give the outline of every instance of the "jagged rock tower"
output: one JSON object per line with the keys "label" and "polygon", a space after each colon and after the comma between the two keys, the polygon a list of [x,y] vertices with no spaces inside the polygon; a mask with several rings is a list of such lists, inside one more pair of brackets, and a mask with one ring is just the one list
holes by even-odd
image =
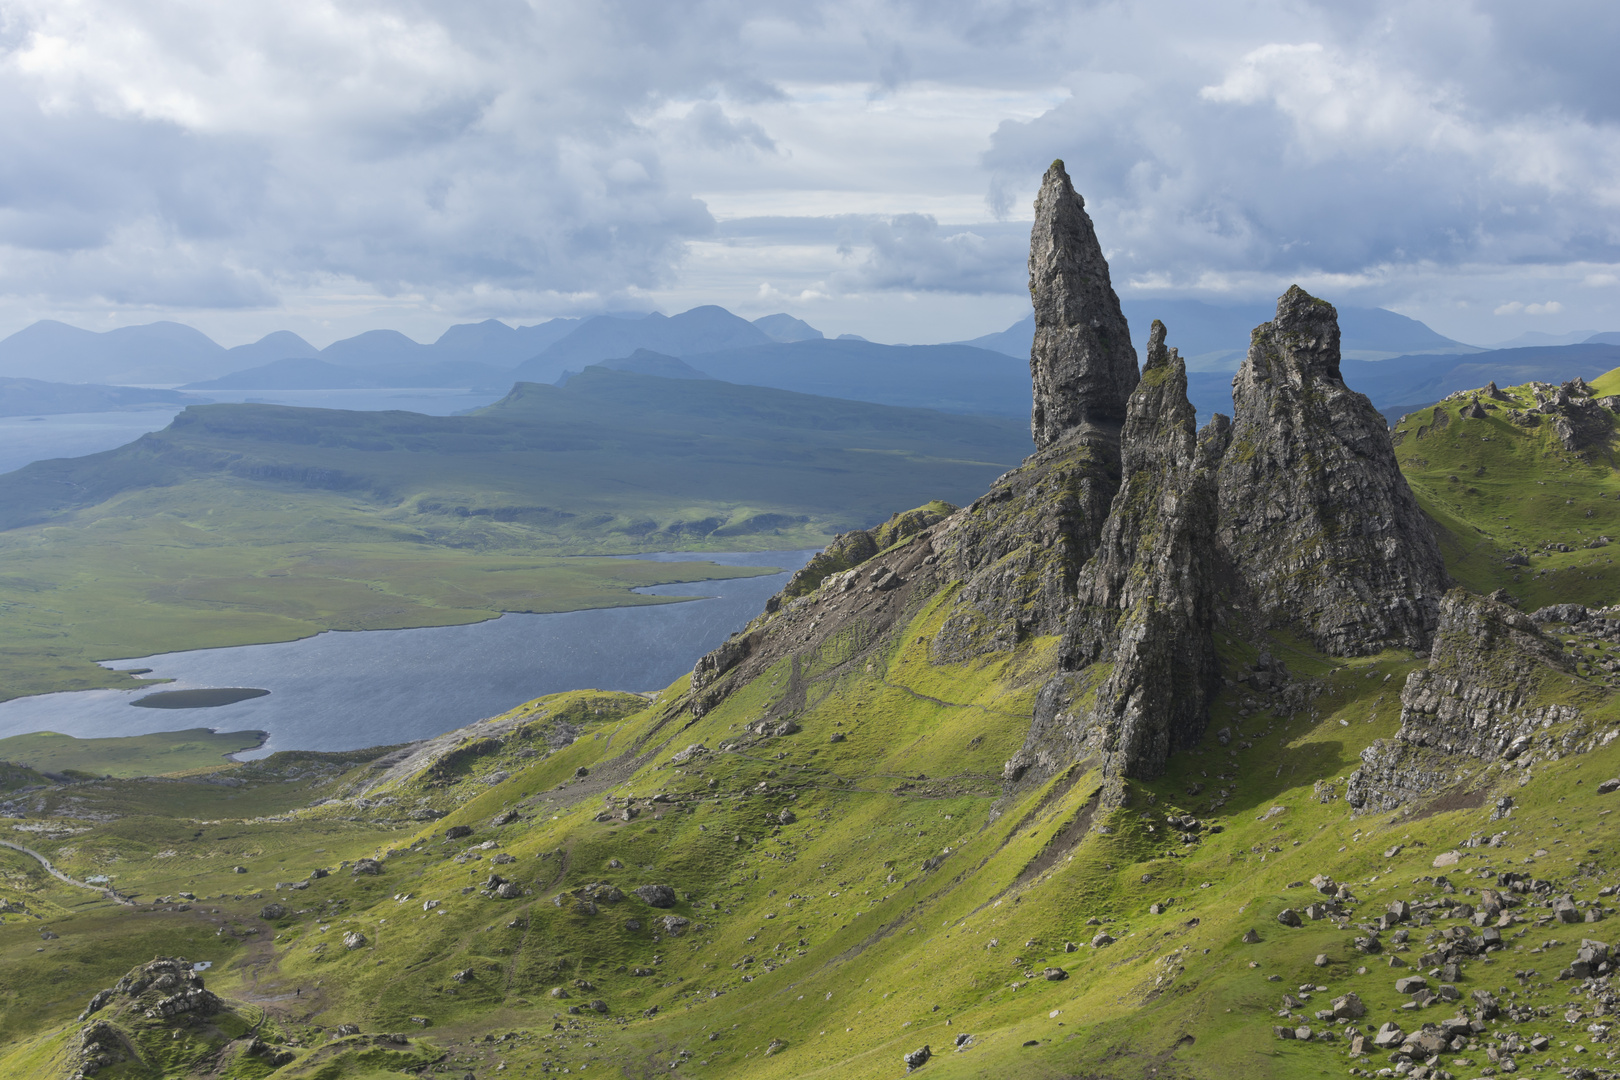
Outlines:
{"label": "jagged rock tower", "polygon": [[951,576],[963,582],[943,632],[936,639],[932,653],[938,661],[964,660],[988,651],[1009,649],[1028,636],[1060,633],[1075,596],[1080,570],[1095,550],[1121,478],[1120,433],[1138,376],[1136,355],[1095,231],[1061,161],[1055,161],[1046,173],[1036,201],[1029,267],[1036,331],[1030,360],[1033,386],[1032,432],[1038,453],[1022,466],[998,480],[991,491],[949,522],[936,544]]}
{"label": "jagged rock tower", "polygon": [[1325,651],[1340,655],[1370,654],[1390,645],[1423,648],[1434,631],[1447,579],[1434,531],[1400,472],[1384,418],[1363,395],[1346,388],[1340,372],[1339,330],[1334,307],[1293,286],[1279,299],[1275,321],[1256,327],[1246,359],[1234,380],[1234,416],[1230,447],[1220,467],[1220,542],[1262,619],[1274,625],[1293,625]]}
{"label": "jagged rock tower", "polygon": [[1197,743],[1206,727],[1208,702],[1218,683],[1219,667],[1211,634],[1215,601],[1216,466],[1225,443],[1223,417],[1197,435],[1183,360],[1165,345],[1166,327],[1155,320],[1140,383],[1130,398],[1122,436],[1123,476],[1095,553],[1079,575],[1077,593],[1059,654],[1063,671],[1041,689],[1027,742],[1008,764],[1005,778],[1016,781],[1031,766],[1044,776],[1086,757],[1100,760],[1107,779],[1150,778],[1161,773],[1171,752]]}
{"label": "jagged rock tower", "polygon": [[1126,403],[1138,379],[1137,356],[1092,223],[1060,159],[1049,166],[1036,199],[1029,260],[1029,280],[1036,326],[1031,362],[1033,388],[1032,433],[1037,448],[1045,448],[1089,426],[1117,432],[1125,417]]}

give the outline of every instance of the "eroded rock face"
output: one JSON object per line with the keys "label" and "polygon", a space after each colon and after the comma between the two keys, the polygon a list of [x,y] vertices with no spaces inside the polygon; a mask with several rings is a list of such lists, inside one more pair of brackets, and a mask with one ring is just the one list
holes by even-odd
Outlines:
{"label": "eroded rock face", "polygon": [[856,530],[838,535],[829,546],[814,556],[792,576],[781,594],[767,603],[766,611],[774,611],[783,602],[812,592],[830,575],[848,570],[868,561],[880,551],[919,533],[943,520],[958,508],[948,503],[937,502],[902,513],[897,513],[887,522],[869,530]]}
{"label": "eroded rock face", "polygon": [[1276,626],[1294,626],[1333,655],[1364,655],[1388,646],[1425,647],[1436,624],[1438,603],[1448,582],[1434,533],[1399,470],[1384,419],[1365,396],[1346,388],[1340,373],[1339,333],[1335,308],[1294,286],[1279,300],[1276,319],[1255,329],[1247,357],[1234,381],[1234,422],[1219,478],[1220,543],[1261,617]]}
{"label": "eroded rock face", "polygon": [[1550,735],[1551,728],[1580,720],[1579,711],[1563,705],[1529,707],[1548,676],[1566,676],[1574,664],[1558,643],[1540,631],[1530,617],[1503,603],[1456,589],[1444,596],[1429,666],[1411,673],[1402,692],[1401,727],[1391,741],[1378,740],[1361,753],[1362,765],[1350,776],[1346,798],[1355,809],[1389,809],[1456,785],[1459,767],[1516,759],[1558,736],[1562,752],[1564,729]]}
{"label": "eroded rock face", "polygon": [[1053,446],[997,480],[988,493],[946,521],[932,540],[945,580],[961,582],[944,625],[930,649],[936,662],[959,662],[987,652],[1009,650],[1029,636],[1060,633],[1075,598],[1079,572],[1095,550],[1119,483],[1121,465],[1117,436],[1090,433]]}
{"label": "eroded rock face", "polygon": [[1138,378],[1137,357],[1091,221],[1060,160],[1054,162],[1045,175],[1036,201],[1029,262],[1030,283],[1036,326],[1031,362],[1033,386],[1032,432],[1037,448],[1043,449],[1090,425],[1116,430],[1125,417],[1127,400]]}
{"label": "eroded rock face", "polygon": [[1079,576],[1076,600],[1063,641],[1061,664],[1066,670],[1041,690],[1026,745],[1007,766],[1012,780],[1032,765],[1045,775],[1084,757],[1099,754],[1108,778],[1151,778],[1161,773],[1171,751],[1197,743],[1207,722],[1207,704],[1220,676],[1212,639],[1215,593],[1216,466],[1225,445],[1223,424],[1213,422],[1200,439],[1186,391],[1185,366],[1178,354],[1165,346],[1165,327],[1155,320],[1142,377],[1130,399],[1122,437],[1122,478],[1096,551]]}

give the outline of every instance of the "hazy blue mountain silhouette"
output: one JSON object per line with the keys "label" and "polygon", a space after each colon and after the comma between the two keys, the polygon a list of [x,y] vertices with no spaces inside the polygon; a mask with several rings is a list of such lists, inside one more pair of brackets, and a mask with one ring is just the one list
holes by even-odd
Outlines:
{"label": "hazy blue mountain silhouette", "polygon": [[593,365],[587,365],[583,372],[564,371],[554,385],[561,387],[594,367],[635,374],[675,379],[713,380],[711,376],[693,367],[677,357],[657,353],[644,349],[638,349],[628,357],[605,360]]}
{"label": "hazy blue mountain silhouette", "polygon": [[36,416],[109,411],[134,406],[161,404],[179,405],[207,400],[170,390],[90,384],[71,384],[23,378],[0,378],[0,417]]}
{"label": "hazy blue mountain silhouette", "polygon": [[923,346],[886,345],[860,340],[822,339],[739,348],[682,357],[691,365],[722,381],[891,405],[928,408],[949,412],[1023,417],[1029,414],[1031,399],[1027,362],[998,352],[959,344]]}
{"label": "hazy blue mountain silhouette", "polygon": [[497,391],[508,389],[512,381],[504,368],[467,361],[436,361],[417,359],[367,366],[340,365],[318,358],[289,358],[182,387],[189,391],[230,390],[329,390],[403,388],[470,388]]}
{"label": "hazy blue mountain silhouette", "polygon": [[230,348],[227,352],[232,364],[239,368],[255,364],[262,364],[289,358],[313,358],[319,354],[319,350],[296,333],[281,330],[272,332],[255,342]]}
{"label": "hazy blue mountain silhouette", "polygon": [[747,346],[776,344],[762,329],[718,306],[705,305],[671,317],[656,313],[637,318],[599,316],[588,320],[572,332],[517,367],[512,376],[515,381],[554,382],[565,369],[577,370],[603,360],[629,356],[638,348],[681,358]]}
{"label": "hazy blue mountain silhouette", "polygon": [[54,320],[41,320],[0,341],[0,376],[29,378],[59,382],[90,382],[106,384],[178,383],[219,376],[237,366],[225,349],[200,332],[186,325],[167,321],[97,332],[74,327]]}
{"label": "hazy blue mountain silhouette", "polygon": [[753,320],[753,324],[767,334],[772,340],[783,343],[821,339],[825,336],[822,332],[803,321],[785,313],[777,313]]}

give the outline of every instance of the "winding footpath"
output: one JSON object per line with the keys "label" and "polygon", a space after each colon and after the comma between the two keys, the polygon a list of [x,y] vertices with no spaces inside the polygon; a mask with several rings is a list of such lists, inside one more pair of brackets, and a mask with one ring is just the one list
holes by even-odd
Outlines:
{"label": "winding footpath", "polygon": [[97,892],[108,899],[127,906],[133,906],[134,902],[111,889],[79,881],[56,869],[44,855],[28,847],[1,839],[0,846],[14,850],[36,859],[49,874],[68,885]]}

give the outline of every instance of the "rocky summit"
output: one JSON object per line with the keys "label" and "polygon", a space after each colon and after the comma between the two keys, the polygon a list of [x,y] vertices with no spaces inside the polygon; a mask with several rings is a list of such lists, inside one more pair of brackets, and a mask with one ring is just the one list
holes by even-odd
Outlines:
{"label": "rocky summit", "polygon": [[543,697],[428,741],[338,754],[292,752],[164,777],[123,780],[0,768],[0,806],[16,844],[0,851],[0,1075],[36,1077],[793,1077],[991,1076],[1214,1080],[1338,1075],[1460,1080],[1528,1073],[1581,1079],[1620,1076],[1613,921],[1620,908],[1620,572],[1609,550],[1620,531],[1620,376],[1469,390],[1411,412],[1392,428],[1342,376],[1336,309],[1294,287],[1253,335],[1227,414],[1197,426],[1173,326],[1154,322],[1139,372],[1092,224],[1059,162],[1043,180],[1031,241],[1035,453],[964,507],[933,501],[840,536],[688,675],[645,693],[582,690]]}

